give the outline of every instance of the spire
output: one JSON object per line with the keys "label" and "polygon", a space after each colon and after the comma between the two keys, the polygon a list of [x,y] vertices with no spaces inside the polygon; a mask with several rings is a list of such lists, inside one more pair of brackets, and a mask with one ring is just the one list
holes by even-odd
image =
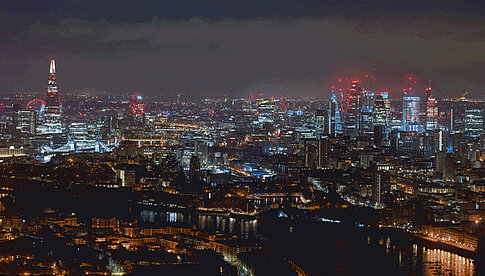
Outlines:
{"label": "spire", "polygon": [[56,72],[55,64],[55,60],[53,59],[51,59],[50,62],[50,66],[49,73],[51,74],[55,74]]}

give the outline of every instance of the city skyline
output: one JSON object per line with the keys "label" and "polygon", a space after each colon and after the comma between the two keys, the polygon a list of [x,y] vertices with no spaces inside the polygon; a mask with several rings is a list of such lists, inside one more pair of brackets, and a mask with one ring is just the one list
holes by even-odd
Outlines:
{"label": "city skyline", "polygon": [[[349,78],[369,76],[374,79],[373,89],[390,91],[390,98],[399,98],[407,76],[412,75],[418,79],[417,90],[422,95],[430,79],[437,98],[458,97],[467,91],[471,97],[479,97],[483,94],[484,80],[483,28],[479,10],[483,10],[483,2],[441,4],[426,2],[417,5],[421,11],[414,10],[407,1],[393,6],[382,4],[378,13],[379,2],[359,3],[351,1],[342,4],[310,1],[298,6],[290,1],[276,1],[272,10],[262,4],[254,4],[254,11],[245,13],[242,2],[218,2],[193,4],[186,2],[157,5],[152,9],[147,9],[146,5],[122,3],[118,9],[110,9],[110,2],[91,6],[65,2],[31,5],[6,1],[0,7],[1,14],[7,24],[2,24],[0,75],[0,86],[4,92],[42,92],[43,79],[38,73],[45,67],[45,59],[57,58],[63,81],[58,85],[64,92],[81,91],[105,91],[116,94],[127,94],[141,93],[152,96],[180,93],[204,97],[246,95],[253,92],[263,92],[273,96],[313,96],[319,98],[330,98],[332,84],[338,77]],[[130,8],[140,12],[129,13]]]}
{"label": "city skyline", "polygon": [[451,1],[220,1],[176,0],[162,3],[147,1],[0,1],[0,275],[115,275],[288,276],[327,275],[485,275],[485,173],[484,14],[485,2]]}

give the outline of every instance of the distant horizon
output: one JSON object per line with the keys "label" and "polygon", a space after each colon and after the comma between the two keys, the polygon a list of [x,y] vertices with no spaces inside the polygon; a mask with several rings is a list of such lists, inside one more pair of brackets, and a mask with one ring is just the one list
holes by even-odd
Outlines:
{"label": "distant horizon", "polygon": [[[350,88],[350,84],[351,80],[358,80],[361,87],[369,91],[378,93],[384,91],[389,92],[390,98],[393,99],[398,99],[403,97],[403,93],[401,89],[398,91],[391,91],[387,89],[375,89],[367,87],[378,81],[366,74],[362,76],[342,77],[337,78],[326,91],[321,91],[325,94],[323,98],[318,95],[303,95],[299,96],[290,94],[273,93],[264,91],[240,91],[239,94],[224,93],[220,93],[210,96],[212,92],[198,93],[194,93],[198,95],[188,93],[185,95],[191,97],[195,96],[202,99],[207,98],[214,99],[228,97],[234,99],[247,97],[252,94],[264,93],[262,97],[270,98],[273,97],[277,98],[282,97],[294,98],[319,99],[328,100],[331,96],[333,87],[340,81],[344,80],[347,84],[340,87],[345,87]],[[133,95],[140,94],[152,98],[171,96],[180,93],[185,94],[181,91],[169,92],[164,92],[161,94],[153,94],[143,93],[143,91],[136,91],[125,93],[117,91],[109,91],[90,88],[84,88],[82,89],[73,89],[65,91],[66,95],[72,96],[88,94],[97,95],[112,95],[129,97]],[[485,97],[485,95],[479,96],[475,96],[468,91],[462,91],[464,92],[456,97],[433,95],[436,99],[440,100],[458,98],[465,94],[467,94],[468,99],[479,99]],[[429,83],[425,84],[421,82],[412,90],[414,95],[420,97],[425,96],[425,89]],[[46,91],[36,90],[30,91],[5,91],[0,93],[15,94],[30,94],[43,95]],[[48,60],[56,60],[57,64],[57,59],[53,58],[49,58]],[[409,74],[402,77],[406,79]],[[407,81],[403,81],[403,88],[405,83]],[[60,96],[63,96],[61,91]]]}
{"label": "distant horizon", "polygon": [[163,95],[179,92],[194,95],[241,95],[250,91],[264,91],[275,95],[312,96],[327,99],[330,95],[330,85],[339,77],[370,74],[374,79],[375,90],[388,90],[393,98],[403,85],[404,78],[410,73],[418,78],[418,91],[422,91],[430,78],[436,98],[458,97],[466,91],[472,96],[481,96],[485,89],[485,31],[483,27],[484,2],[401,2],[396,3],[347,1],[343,2],[287,1],[282,0],[270,3],[212,1],[208,3],[185,1],[170,1],[164,5],[156,2],[129,3],[122,2],[113,9],[114,2],[76,2],[48,1],[17,2],[5,1],[0,4],[0,15],[7,24],[0,25],[0,91],[42,91],[49,59],[54,57],[58,62],[59,84],[61,91],[86,90],[113,91],[124,95],[139,91],[147,95]]}

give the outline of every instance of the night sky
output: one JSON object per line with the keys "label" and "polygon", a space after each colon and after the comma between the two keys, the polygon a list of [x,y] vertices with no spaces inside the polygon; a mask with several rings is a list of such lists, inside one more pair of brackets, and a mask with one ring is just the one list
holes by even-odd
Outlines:
{"label": "night sky", "polygon": [[0,92],[45,91],[50,57],[56,58],[60,93],[79,91],[106,91],[110,93],[161,95],[179,92],[201,96],[244,95],[251,92],[265,92],[270,95],[315,96],[328,99],[329,88],[337,78],[369,75],[374,78],[373,88],[390,90],[391,97],[398,97],[409,73],[417,78],[419,96],[430,78],[438,98],[459,96],[466,90],[473,96],[483,96],[485,88],[485,2],[418,1],[414,2],[300,1],[204,1],[124,2],[39,1],[35,2],[0,1]]}

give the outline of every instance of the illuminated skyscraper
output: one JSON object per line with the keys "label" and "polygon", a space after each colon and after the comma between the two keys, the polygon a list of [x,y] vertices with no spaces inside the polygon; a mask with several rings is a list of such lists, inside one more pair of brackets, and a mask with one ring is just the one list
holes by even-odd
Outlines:
{"label": "illuminated skyscraper", "polygon": [[389,117],[390,110],[391,106],[390,107],[389,92],[387,91],[381,91],[380,94],[384,102],[386,110],[387,110],[388,116]]}
{"label": "illuminated skyscraper", "polygon": [[383,97],[383,93],[381,92],[376,98],[375,102],[374,103],[374,125],[380,125],[384,126],[387,125],[388,115],[388,111],[385,104]]}
{"label": "illuminated skyscraper", "polygon": [[360,128],[361,97],[361,90],[358,86],[358,81],[352,81],[352,85],[345,98],[345,120],[343,126],[343,131],[344,135],[353,136],[358,135]]}
{"label": "illuminated skyscraper", "polygon": [[42,121],[38,128],[38,132],[41,134],[49,134],[62,133],[63,131],[61,120],[61,107],[58,96],[58,92],[56,74],[56,69],[55,60],[51,58],[50,62],[49,73],[48,85],[46,97],[45,111],[43,116]]}
{"label": "illuminated skyscraper", "polygon": [[60,108],[59,104],[58,93],[56,75],[56,71],[55,60],[51,58],[50,63],[48,85],[48,86],[46,98],[46,113],[49,113],[56,114],[60,113]]}
{"label": "illuminated skyscraper", "polygon": [[317,110],[315,114],[314,122],[315,126],[315,136],[319,139],[323,137],[325,133],[325,112],[322,110]]}
{"label": "illuminated skyscraper", "polygon": [[342,134],[342,126],[339,105],[335,91],[332,91],[332,95],[330,101],[329,100],[328,121],[328,134],[333,137],[337,136],[341,134]]}
{"label": "illuminated skyscraper", "polygon": [[375,101],[373,92],[367,90],[363,90],[360,95],[360,107],[361,105],[360,112],[359,135],[364,136],[373,136],[373,125],[374,101]]}
{"label": "illuminated skyscraper", "polygon": [[18,119],[17,126],[20,131],[21,134],[26,136],[30,135],[35,134],[36,125],[37,121],[37,114],[35,111],[28,109],[22,109],[18,111]]}
{"label": "illuminated skyscraper", "polygon": [[431,86],[429,85],[426,89],[426,130],[430,131],[431,130],[437,129],[438,110],[437,103],[436,99],[432,96],[431,91]]}
{"label": "illuminated skyscraper", "polygon": [[145,102],[142,96],[142,95],[139,94],[132,97],[129,104],[129,112],[135,122],[140,122],[144,125],[145,119]]}
{"label": "illuminated skyscraper", "polygon": [[466,136],[475,137],[479,137],[480,135],[484,130],[484,125],[483,127],[484,120],[483,116],[484,114],[483,109],[473,108],[474,109],[469,109],[465,110],[465,134]]}
{"label": "illuminated skyscraper", "polygon": [[[381,145],[383,140],[388,140],[387,132],[388,112],[383,96],[385,92],[381,92],[376,98],[374,105],[374,141],[376,145]],[[387,96],[387,94],[384,95]]]}
{"label": "illuminated skyscraper", "polygon": [[420,97],[411,96],[412,91],[408,91],[407,94],[405,89],[405,95],[403,98],[402,120],[401,131],[410,131],[421,132],[421,126],[419,120],[419,113]]}

